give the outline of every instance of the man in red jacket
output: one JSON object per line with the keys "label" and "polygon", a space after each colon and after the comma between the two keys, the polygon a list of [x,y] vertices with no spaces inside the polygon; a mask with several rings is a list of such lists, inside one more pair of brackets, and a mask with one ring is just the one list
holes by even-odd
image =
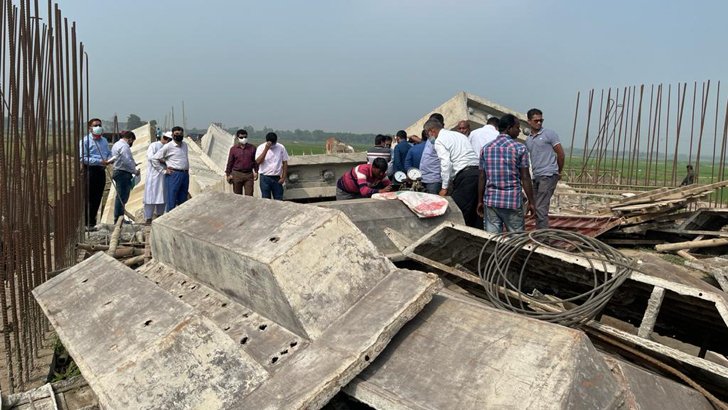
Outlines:
{"label": "man in red jacket", "polygon": [[336,200],[344,200],[362,198],[369,198],[374,194],[380,192],[388,192],[392,189],[390,180],[386,177],[388,165],[387,161],[382,158],[377,158],[370,164],[364,164],[356,166],[346,173],[337,181]]}

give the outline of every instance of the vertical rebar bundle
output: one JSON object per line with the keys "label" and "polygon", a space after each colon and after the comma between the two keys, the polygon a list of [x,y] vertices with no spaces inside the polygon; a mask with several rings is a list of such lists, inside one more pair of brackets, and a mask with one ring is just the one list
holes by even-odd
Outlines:
{"label": "vertical rebar bundle", "polygon": [[0,299],[4,355],[4,378],[0,378],[0,389],[12,392],[29,381],[38,352],[46,343],[48,323],[31,295],[31,290],[49,278],[49,273],[71,266],[76,262],[75,245],[82,236],[85,185],[79,161],[79,141],[85,129],[84,105],[88,107],[88,71],[84,58],[83,44],[77,42],[75,25],[63,17],[58,6],[49,0],[45,11],[39,4],[39,0],[20,0],[18,5],[10,0],[0,0],[0,77],[0,233],[0,273],[4,286]]}
{"label": "vertical rebar bundle", "polygon": [[[709,80],[701,83],[678,83],[676,87],[661,84],[590,90],[586,99],[581,99],[578,92],[566,175],[570,184],[587,188],[605,188],[612,191],[650,189],[656,187],[674,187],[680,185],[687,173],[687,165],[692,165],[694,172],[694,183],[708,184],[725,181],[725,164],[728,139],[728,102],[721,95],[720,81],[717,85]],[[722,189],[709,197],[711,206],[721,206],[728,201],[728,189]],[[725,113],[720,109],[725,104]]]}

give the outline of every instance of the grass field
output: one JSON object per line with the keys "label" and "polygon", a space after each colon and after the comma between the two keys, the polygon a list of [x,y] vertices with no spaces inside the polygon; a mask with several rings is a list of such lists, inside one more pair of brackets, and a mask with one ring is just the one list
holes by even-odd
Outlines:
{"label": "grass field", "polygon": [[[318,142],[304,141],[306,142],[292,141],[280,141],[285,146],[289,155],[300,155],[325,154],[325,141]],[[367,145],[357,145],[352,145],[356,152],[365,151],[370,147]],[[264,143],[264,141],[258,141],[252,140],[251,143],[257,145]]]}

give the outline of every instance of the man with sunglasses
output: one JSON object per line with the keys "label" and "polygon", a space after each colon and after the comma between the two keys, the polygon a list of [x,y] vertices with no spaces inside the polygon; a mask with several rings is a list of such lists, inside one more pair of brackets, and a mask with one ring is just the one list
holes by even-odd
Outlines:
{"label": "man with sunglasses", "polygon": [[550,201],[561,175],[563,169],[565,156],[558,135],[552,130],[543,128],[543,114],[541,110],[534,108],[527,112],[527,117],[531,130],[531,134],[526,140],[526,146],[529,152],[532,170],[533,189],[535,198],[536,218],[536,229],[545,229],[549,227],[548,217]]}

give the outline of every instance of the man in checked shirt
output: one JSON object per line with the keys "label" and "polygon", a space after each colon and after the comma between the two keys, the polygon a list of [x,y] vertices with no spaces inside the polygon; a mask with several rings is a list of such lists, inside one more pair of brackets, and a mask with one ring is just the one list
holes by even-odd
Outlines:
{"label": "man in checked shirt", "polygon": [[529,159],[526,146],[515,139],[520,133],[519,121],[513,115],[507,114],[500,119],[499,130],[500,134],[495,140],[485,145],[481,151],[479,163],[480,173],[478,188],[478,201],[477,213],[484,218],[484,227],[487,232],[500,233],[504,225],[509,232],[524,231],[525,227],[521,190],[525,191],[528,201],[528,215],[535,215],[534,195],[529,170]]}

